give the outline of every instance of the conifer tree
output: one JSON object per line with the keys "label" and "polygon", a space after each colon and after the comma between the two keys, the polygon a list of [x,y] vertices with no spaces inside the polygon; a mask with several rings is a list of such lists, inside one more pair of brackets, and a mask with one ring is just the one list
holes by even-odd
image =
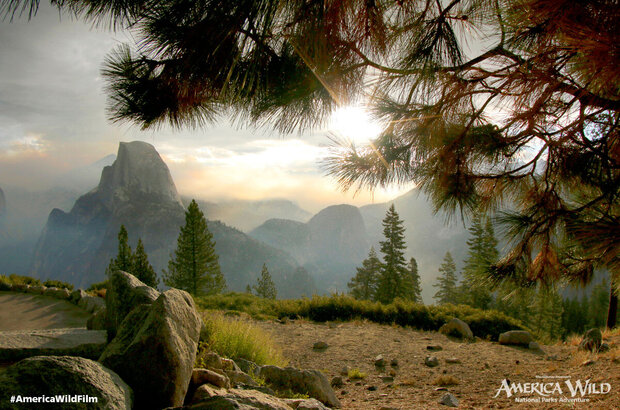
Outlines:
{"label": "conifer tree", "polygon": [[437,283],[432,286],[438,288],[438,291],[435,293],[434,298],[440,304],[452,303],[453,304],[457,303],[457,289],[456,266],[450,252],[446,252],[444,259],[439,269],[440,275]]}
{"label": "conifer tree", "polygon": [[131,248],[128,243],[128,233],[124,225],[121,225],[118,235],[118,253],[116,258],[112,259],[106,270],[106,276],[109,276],[113,272],[117,270],[121,270],[126,272],[131,273],[133,266],[133,257]]}
{"label": "conifer tree", "polygon": [[492,224],[488,220],[485,226],[478,214],[473,219],[469,229],[470,237],[466,242],[469,248],[468,254],[463,271],[463,282],[461,286],[461,294],[463,298],[463,302],[477,308],[483,309],[487,309],[492,299],[488,277],[491,265],[496,261],[498,253],[496,247],[497,243],[494,234]]}
{"label": "conifer tree", "polygon": [[268,270],[266,264],[263,264],[261,274],[261,276],[257,279],[257,283],[254,287],[257,296],[264,298],[271,299],[276,299],[277,293],[276,287]]}
{"label": "conifer tree", "polygon": [[412,288],[412,295],[411,300],[412,300],[418,303],[423,303],[421,294],[420,277],[419,275],[417,261],[412,257],[408,265],[408,269],[411,279],[413,285]]}
{"label": "conifer tree", "polygon": [[252,294],[252,289],[249,283],[248,285],[247,283],[245,293]]}
{"label": "conifer tree", "polygon": [[159,280],[156,273],[149,262],[141,238],[139,238],[135,253],[132,258],[132,268],[131,273],[137,278],[149,286],[156,288],[159,282]]}
{"label": "conifer tree", "polygon": [[168,271],[164,271],[164,284],[184,290],[195,296],[218,293],[225,289],[226,284],[219,265],[218,256],[215,252],[215,245],[212,234],[208,231],[206,220],[196,201],[192,200],[185,214],[185,225],[181,227],[176,250],[168,265]]}
{"label": "conifer tree", "polygon": [[411,294],[413,285],[406,267],[406,261],[404,255],[405,245],[404,230],[403,223],[395,209],[393,203],[387,212],[383,222],[383,232],[385,240],[380,242],[383,259],[381,274],[378,281],[376,296],[376,300],[385,303],[390,303],[397,297],[401,297],[407,299]]}
{"label": "conifer tree", "polygon": [[358,267],[356,275],[352,278],[348,284],[348,286],[351,296],[359,300],[375,300],[378,279],[381,271],[381,262],[377,256],[374,247],[371,247],[367,258],[362,263],[362,267]]}

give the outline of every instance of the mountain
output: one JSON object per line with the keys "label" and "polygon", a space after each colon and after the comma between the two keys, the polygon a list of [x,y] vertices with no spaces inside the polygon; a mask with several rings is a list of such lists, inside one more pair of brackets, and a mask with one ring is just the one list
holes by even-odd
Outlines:
{"label": "mountain", "polygon": [[314,216],[306,223],[282,219],[271,219],[250,232],[251,236],[274,247],[282,249],[294,257],[304,268],[316,277],[319,289],[326,291],[346,291],[346,283],[355,272],[355,268],[361,261],[367,253],[369,247],[363,219],[358,208],[350,205],[336,205],[325,208]]}
{"label": "mountain", "polygon": [[60,177],[58,179],[55,184],[56,186],[69,188],[81,192],[89,191],[97,186],[101,173],[102,169],[113,164],[116,158],[115,154],[110,154],[88,165],[73,169]]}
{"label": "mountain", "polygon": [[[270,199],[258,201],[230,200],[232,201],[213,202],[197,199],[197,202],[207,217],[212,220],[220,220],[227,224],[245,232],[249,232],[271,218],[279,218],[302,222],[308,221],[312,214],[299,207],[295,202],[283,199]],[[192,200],[188,197],[183,197],[183,202],[187,204]]]}
{"label": "mountain", "polygon": [[[121,143],[114,164],[104,167],[98,187],[78,198],[69,213],[56,208],[50,213],[47,223],[37,244],[32,270],[33,275],[42,279],[53,278],[67,281],[82,287],[104,280],[104,270],[117,251],[117,235],[121,224],[125,225],[129,234],[129,243],[134,246],[141,237],[154,269],[158,272],[165,268],[176,243],[180,227],[184,224],[184,207],[168,168],[152,145],[144,142],[135,141],[128,143]],[[220,222],[209,221],[209,227],[213,233],[223,272],[231,290],[241,291],[258,276],[263,263],[267,263],[282,297],[300,296],[306,289],[296,289],[292,282],[298,267],[294,259],[284,252],[261,243],[239,231]],[[308,278],[308,288],[312,288],[312,278]]]}

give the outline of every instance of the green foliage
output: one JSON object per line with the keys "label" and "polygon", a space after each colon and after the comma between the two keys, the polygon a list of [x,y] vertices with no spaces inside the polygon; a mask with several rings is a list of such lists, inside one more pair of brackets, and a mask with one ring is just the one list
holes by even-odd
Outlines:
{"label": "green foliage", "polygon": [[[283,366],[288,363],[283,357],[281,351],[275,345],[270,336],[257,326],[246,320],[239,318],[230,318],[220,313],[206,312],[203,316],[206,332],[204,333],[205,343],[202,347],[202,351],[212,350],[223,357],[234,358],[242,358],[253,362],[259,365],[272,365]],[[201,350],[199,352],[196,360],[200,360]]]}
{"label": "green foliage", "polygon": [[106,276],[108,277],[113,272],[117,270],[121,270],[126,272],[131,273],[133,262],[133,256],[131,248],[128,243],[128,233],[124,225],[121,225],[118,235],[118,252],[116,258],[112,259],[109,265],[106,270]]}
{"label": "green foliage", "polygon": [[218,256],[215,252],[213,236],[208,230],[206,220],[196,201],[192,200],[185,214],[185,225],[181,228],[174,254],[168,265],[168,271],[164,271],[164,283],[169,286],[185,290],[195,296],[218,293],[225,289],[226,285],[219,266]]}
{"label": "green foliage", "polygon": [[451,304],[457,303],[458,297],[457,291],[456,266],[450,252],[447,252],[444,257],[443,263],[439,267],[440,276],[437,278],[438,282],[432,286],[438,288],[438,291],[435,293],[434,298],[440,304],[453,303]]}
{"label": "green foliage", "polygon": [[109,281],[107,280],[101,282],[95,283],[91,285],[86,290],[89,292],[95,291],[103,289],[107,289],[109,285]]}
{"label": "green foliage", "polygon": [[412,286],[412,295],[411,300],[418,303],[423,303],[421,292],[420,276],[418,270],[418,265],[416,260],[412,257],[407,267],[409,273],[411,278]]}
{"label": "green foliage", "polygon": [[498,252],[496,248],[497,242],[494,236],[493,226],[488,218],[485,226],[480,216],[476,214],[469,229],[470,237],[467,241],[468,249],[468,254],[463,271],[463,281],[459,289],[459,297],[462,297],[461,302],[482,309],[487,309],[492,301],[491,290],[491,285],[488,278],[490,274],[491,267],[497,260],[498,256]]}
{"label": "green foliage", "polygon": [[63,288],[67,289],[71,292],[74,288],[74,285],[63,281],[50,279],[43,282],[43,286],[50,287]]}
{"label": "green foliage", "polygon": [[248,314],[252,317],[257,319],[274,318],[278,316],[276,308],[276,301],[271,299],[267,299],[259,297],[250,293],[240,293],[230,292],[230,293],[199,296],[194,299],[198,307],[205,310],[215,310],[239,312],[243,312]]}
{"label": "green foliage", "polygon": [[263,264],[261,275],[257,280],[257,284],[253,287],[259,297],[270,299],[276,299],[277,293],[276,287],[266,266],[266,264]]}
{"label": "green foliage", "polygon": [[159,281],[156,273],[149,262],[141,239],[139,238],[135,253],[132,256],[132,262],[131,273],[137,278],[147,285],[157,289]]}
{"label": "green foliage", "polygon": [[357,368],[353,368],[348,370],[347,377],[352,380],[361,380],[366,378],[367,376],[368,375]]}
{"label": "green foliage", "polygon": [[15,274],[11,274],[8,276],[0,275],[1,280],[6,283],[11,284],[19,284],[35,286],[42,286],[41,280],[30,277]]}
{"label": "green foliage", "polygon": [[375,252],[374,247],[371,247],[368,257],[362,262],[362,267],[357,268],[357,273],[350,281],[348,284],[351,296],[360,300],[375,300],[376,288],[382,265]]}

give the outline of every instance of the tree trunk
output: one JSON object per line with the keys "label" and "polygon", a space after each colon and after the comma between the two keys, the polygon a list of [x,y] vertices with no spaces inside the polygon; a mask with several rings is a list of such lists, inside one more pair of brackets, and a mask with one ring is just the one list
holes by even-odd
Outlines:
{"label": "tree trunk", "polygon": [[612,278],[610,288],[610,297],[608,313],[607,322],[606,328],[612,329],[616,326],[616,322],[618,303],[618,296],[616,291],[616,287],[613,279]]}

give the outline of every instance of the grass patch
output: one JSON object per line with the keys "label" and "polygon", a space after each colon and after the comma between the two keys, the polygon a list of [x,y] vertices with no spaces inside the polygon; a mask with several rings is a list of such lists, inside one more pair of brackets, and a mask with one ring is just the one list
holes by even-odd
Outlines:
{"label": "grass patch", "polygon": [[459,383],[458,378],[457,380],[454,376],[448,375],[443,375],[436,378],[435,379],[432,384],[438,386],[444,387],[458,385]]}
{"label": "grass patch", "polygon": [[356,368],[352,369],[348,369],[348,378],[352,380],[361,380],[366,378],[367,374],[363,372]]}
{"label": "grass patch", "polygon": [[276,318],[278,315],[275,306],[278,302],[271,299],[267,299],[246,293],[242,293],[230,292],[230,293],[205,296],[195,298],[195,302],[201,309],[208,310],[220,310],[234,312],[242,312],[247,314],[256,319],[263,319]]}
{"label": "grass patch", "polygon": [[205,324],[205,331],[201,336],[203,340],[198,356],[207,349],[214,351],[223,357],[236,358],[242,358],[261,365],[269,365],[285,366],[287,362],[269,335],[261,329],[243,318],[226,316],[221,313],[205,312],[202,317]]}

